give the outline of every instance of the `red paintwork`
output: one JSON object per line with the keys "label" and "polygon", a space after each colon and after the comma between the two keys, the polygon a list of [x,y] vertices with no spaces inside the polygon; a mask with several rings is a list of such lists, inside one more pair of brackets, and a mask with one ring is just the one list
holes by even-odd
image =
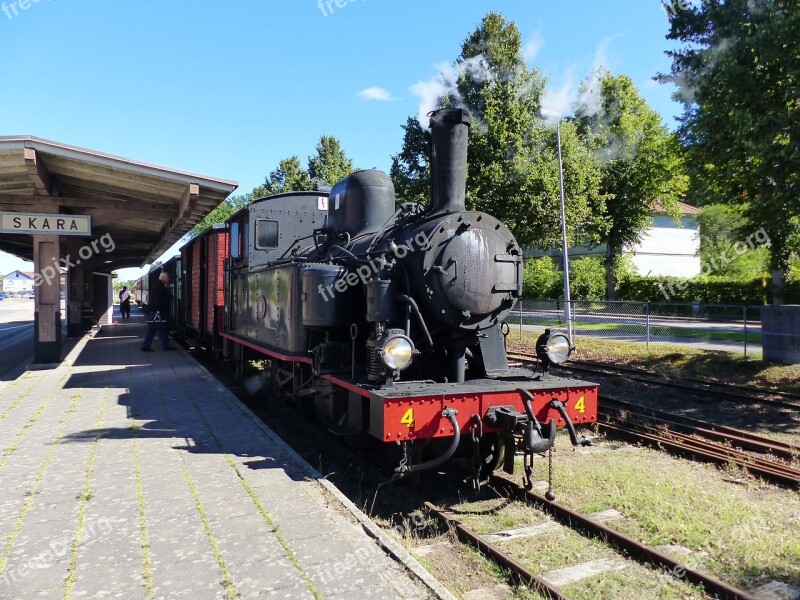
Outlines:
{"label": "red paintwork", "polygon": [[[412,398],[386,399],[384,403],[383,440],[389,442],[452,436],[454,432],[448,420],[440,415],[446,407],[458,409],[457,419],[463,435],[472,430],[471,416],[478,414],[484,422],[484,432],[498,431],[485,425],[484,417],[491,406],[512,405],[521,413],[525,413],[521,395],[517,392],[499,392],[479,389],[471,393],[448,396],[421,396]],[[534,397],[533,410],[536,418],[544,424],[555,418],[559,428],[566,424],[555,410],[545,406],[554,398],[564,402],[573,424],[580,425],[595,422],[597,418],[598,386],[587,386],[578,388],[556,388],[552,390],[530,390]],[[413,409],[414,424],[410,427],[401,422],[409,409]],[[575,407],[580,397],[584,398],[584,413],[579,412]]]}
{"label": "red paintwork", "polygon": [[[222,327],[222,318],[225,300],[224,287],[224,266],[229,254],[228,239],[228,232],[224,230],[210,230],[188,243],[181,251],[184,267],[189,277],[186,313],[187,324],[205,340],[207,335],[213,337]],[[204,297],[201,298],[200,290],[204,290]]]}
{"label": "red paintwork", "polygon": [[224,264],[229,252],[227,231],[213,231],[205,237],[204,242],[207,246],[207,263],[209,267],[207,271],[208,280],[206,284],[207,295],[206,310],[206,331],[212,335],[221,329],[221,319],[218,319],[218,309],[224,306]]}
{"label": "red paintwork", "polygon": [[200,321],[200,305],[201,249],[199,242],[195,242],[191,248],[191,301],[189,313],[189,323],[195,330],[199,329]]}

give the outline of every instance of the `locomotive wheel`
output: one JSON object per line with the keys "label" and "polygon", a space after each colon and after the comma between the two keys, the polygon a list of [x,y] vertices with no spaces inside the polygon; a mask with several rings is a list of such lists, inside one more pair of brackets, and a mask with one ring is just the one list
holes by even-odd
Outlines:
{"label": "locomotive wheel", "polygon": [[480,475],[482,479],[486,479],[503,464],[505,456],[505,446],[500,435],[496,433],[485,435],[480,443],[481,469]]}

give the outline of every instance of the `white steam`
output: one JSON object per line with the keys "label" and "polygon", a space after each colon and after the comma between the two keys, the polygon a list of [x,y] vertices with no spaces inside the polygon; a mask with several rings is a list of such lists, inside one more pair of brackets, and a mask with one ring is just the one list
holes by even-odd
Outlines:
{"label": "white steam", "polygon": [[458,81],[464,77],[479,83],[496,80],[496,78],[483,54],[481,54],[453,65],[442,63],[435,66],[438,74],[426,81],[420,81],[408,88],[420,101],[417,118],[421,127],[427,130],[429,123],[428,113],[439,108],[439,100],[444,97],[450,97],[454,99],[456,106],[464,102],[458,89]]}
{"label": "white steam", "polygon": [[563,83],[558,88],[549,88],[542,97],[541,115],[549,125],[553,125],[565,116],[574,112],[581,112],[589,116],[596,116],[602,108],[601,87],[602,78],[609,72],[607,54],[607,49],[614,38],[608,37],[601,42],[595,52],[589,77],[581,84],[577,83],[574,76],[576,69],[574,65],[567,70]]}
{"label": "white steam", "polygon": [[540,28],[529,37],[527,42],[523,46],[521,52],[523,61],[527,64],[531,63],[538,55],[545,42]]}

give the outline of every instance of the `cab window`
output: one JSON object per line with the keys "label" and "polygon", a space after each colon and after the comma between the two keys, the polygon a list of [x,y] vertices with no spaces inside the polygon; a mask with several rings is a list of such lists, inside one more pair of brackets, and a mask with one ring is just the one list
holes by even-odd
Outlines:
{"label": "cab window", "polygon": [[256,222],[255,248],[259,250],[267,250],[277,248],[279,244],[279,225],[277,221],[262,219],[258,219]]}

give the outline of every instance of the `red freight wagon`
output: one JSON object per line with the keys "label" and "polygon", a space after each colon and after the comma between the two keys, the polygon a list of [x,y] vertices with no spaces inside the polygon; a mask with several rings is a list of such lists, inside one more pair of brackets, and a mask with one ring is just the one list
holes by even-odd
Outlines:
{"label": "red freight wagon", "polygon": [[219,347],[220,343],[219,330],[221,329],[224,310],[224,264],[229,252],[228,243],[228,232],[225,224],[216,224],[181,248],[181,253],[184,276],[182,284],[185,291],[184,321],[186,331],[194,337],[203,345],[209,348]]}

